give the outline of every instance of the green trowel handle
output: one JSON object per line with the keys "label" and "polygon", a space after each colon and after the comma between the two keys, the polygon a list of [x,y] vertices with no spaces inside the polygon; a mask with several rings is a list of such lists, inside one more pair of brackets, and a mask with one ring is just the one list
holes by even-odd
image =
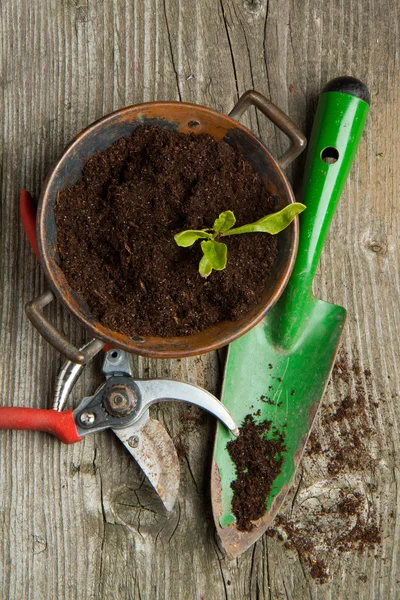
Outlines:
{"label": "green trowel handle", "polygon": [[308,207],[300,217],[300,236],[298,253],[293,273],[288,287],[296,290],[296,294],[309,294],[328,229],[357,150],[364,127],[369,108],[369,93],[364,84],[351,77],[340,77],[327,84],[320,95],[308,149],[303,181],[302,202]]}
{"label": "green trowel handle", "polygon": [[265,322],[271,332],[275,345],[285,352],[294,347],[301,338],[302,331],[307,325],[312,302],[312,283],[328,230],[360,141],[369,108],[369,96],[367,88],[358,80],[350,77],[340,77],[327,84],[320,95],[307,154],[301,199],[307,208],[300,216],[300,235],[298,252],[294,269],[286,289],[276,305],[265,317]]}

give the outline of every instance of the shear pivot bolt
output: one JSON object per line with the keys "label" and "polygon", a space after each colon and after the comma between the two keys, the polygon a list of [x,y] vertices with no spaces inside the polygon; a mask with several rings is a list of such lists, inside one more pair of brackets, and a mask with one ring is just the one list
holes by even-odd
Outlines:
{"label": "shear pivot bolt", "polygon": [[128,385],[120,384],[116,384],[110,388],[104,401],[105,407],[108,413],[116,417],[123,417],[132,413],[137,405],[137,397],[133,389],[131,389]]}
{"label": "shear pivot bolt", "polygon": [[86,412],[85,412],[81,414],[80,419],[81,423],[85,424],[86,425],[91,425],[95,422],[95,418],[96,418],[94,413]]}

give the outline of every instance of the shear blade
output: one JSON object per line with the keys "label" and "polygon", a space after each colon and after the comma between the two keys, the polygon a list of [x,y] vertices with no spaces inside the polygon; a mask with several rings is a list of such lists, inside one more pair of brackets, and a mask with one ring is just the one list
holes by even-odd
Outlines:
{"label": "shear blade", "polygon": [[180,471],[179,462],[173,442],[162,424],[156,419],[148,418],[142,426],[135,424],[123,429],[113,429],[114,432],[137,462],[160,498],[167,511],[172,511],[177,497],[180,480]]}

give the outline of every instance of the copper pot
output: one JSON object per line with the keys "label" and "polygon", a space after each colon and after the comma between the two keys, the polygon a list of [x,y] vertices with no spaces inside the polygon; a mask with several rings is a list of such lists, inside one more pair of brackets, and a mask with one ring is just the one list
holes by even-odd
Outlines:
{"label": "copper pot", "polygon": [[[277,211],[295,200],[292,190],[282,171],[299,155],[306,145],[306,138],[282,111],[256,91],[248,91],[240,99],[229,115],[222,115],[207,107],[182,102],[154,102],[131,106],[117,111],[96,121],[77,136],[70,144],[46,179],[38,207],[37,237],[41,261],[52,291],[48,291],[26,305],[26,310],[28,317],[44,338],[69,359],[77,363],[85,363],[107,342],[126,351],[156,358],[175,358],[201,354],[224,346],[245,333],[260,321],[281,295],[288,281],[296,258],[299,230],[298,218],[278,237],[278,257],[259,304],[239,320],[234,322],[221,322],[206,330],[189,336],[169,338],[136,336],[131,338],[124,334],[110,330],[92,316],[88,306],[70,287],[57,263],[56,252],[57,235],[54,215],[57,193],[80,180],[82,164],[94,153],[103,151],[119,138],[131,134],[138,125],[144,123],[161,125],[185,133],[207,133],[219,140],[223,140],[240,151],[262,178],[269,193],[275,197]],[[236,120],[253,104],[290,138],[291,145],[281,158],[275,159],[261,142],[245,127]],[[43,315],[42,309],[57,297],[91,334],[94,338],[83,351],[74,347]]]}

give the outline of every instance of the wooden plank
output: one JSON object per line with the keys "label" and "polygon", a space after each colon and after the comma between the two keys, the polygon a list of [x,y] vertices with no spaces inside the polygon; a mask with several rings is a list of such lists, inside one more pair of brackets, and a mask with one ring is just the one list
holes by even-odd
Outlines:
{"label": "wooden plank", "polygon": [[[198,410],[186,422],[187,409],[169,405],[155,410],[181,449],[182,481],[178,505],[169,520],[154,502],[131,458],[107,431],[70,448],[41,433],[2,432],[0,436],[0,597],[15,599],[174,598],[343,599],[399,598],[400,565],[399,548],[400,533],[397,492],[399,481],[398,392],[399,384],[399,219],[396,203],[400,190],[400,173],[395,149],[399,142],[399,103],[398,6],[388,0],[339,2],[273,0],[165,1],[87,0],[19,0],[0,4],[1,50],[0,94],[1,118],[1,348],[0,380],[2,405],[43,406],[51,399],[52,387],[61,359],[37,335],[25,318],[23,304],[48,287],[25,239],[18,217],[18,192],[25,185],[37,195],[47,171],[70,139],[91,121],[124,105],[156,99],[177,99],[208,105],[226,113],[241,93],[252,86],[269,97],[309,131],[316,94],[330,77],[348,72],[366,81],[372,91],[372,114],[322,258],[315,290],[319,297],[347,306],[349,317],[343,346],[349,357],[372,371],[372,383],[365,382],[365,392],[379,400],[371,445],[376,460],[374,470],[367,469],[358,483],[364,493],[368,482],[377,486],[369,498],[381,521],[383,542],[376,554],[344,555],[331,566],[331,579],[322,586],[312,580],[308,563],[276,538],[265,537],[237,561],[226,562],[216,545],[208,488],[213,429],[212,419],[200,420]],[[179,361],[134,360],[137,375],[180,377],[218,393],[222,374],[216,354]],[[309,498],[328,477],[323,457],[307,457],[287,506],[300,521],[306,517],[301,500]],[[262,116],[252,112],[243,119],[279,155],[287,143]],[[49,309],[50,318],[77,344],[83,343],[85,332],[58,306]],[[99,358],[86,370],[73,395],[76,401],[100,382]],[[344,391],[338,383],[327,393],[326,406],[332,405]],[[332,439],[321,422],[316,433],[323,442]],[[289,175],[299,182],[302,160]]]}

